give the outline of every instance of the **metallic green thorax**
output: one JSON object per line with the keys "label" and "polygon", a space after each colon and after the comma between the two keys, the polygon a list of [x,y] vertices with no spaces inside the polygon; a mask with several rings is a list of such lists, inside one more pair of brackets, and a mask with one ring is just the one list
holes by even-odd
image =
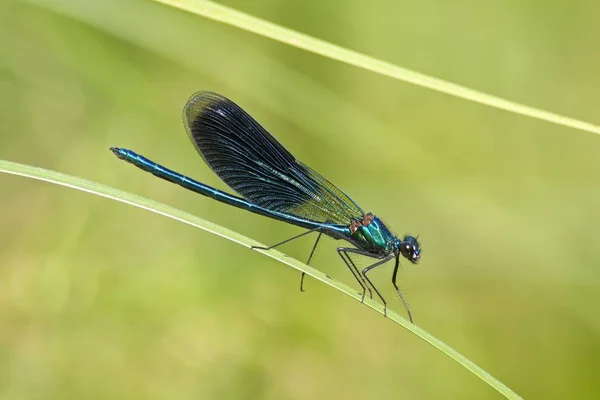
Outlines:
{"label": "metallic green thorax", "polygon": [[359,248],[369,251],[371,253],[376,253],[382,255],[386,255],[393,251],[393,246],[395,241],[395,237],[388,229],[378,217],[374,216],[368,223],[362,224],[351,234],[351,238],[356,242],[355,245]]}

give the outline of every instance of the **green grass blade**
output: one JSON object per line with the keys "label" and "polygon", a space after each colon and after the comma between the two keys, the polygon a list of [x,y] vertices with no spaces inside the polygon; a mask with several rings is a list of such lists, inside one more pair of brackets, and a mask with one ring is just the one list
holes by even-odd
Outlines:
{"label": "green grass blade", "polygon": [[[164,204],[84,179],[45,169],[3,160],[0,160],[0,172],[21,176],[57,184],[111,199],[150,211],[207,231],[249,248],[253,246],[264,246],[263,244],[223,227]],[[387,314],[388,318],[402,326],[456,361],[509,399],[520,399],[520,397],[501,382],[455,350],[449,346],[394,312],[388,309]],[[255,250],[307,274],[316,279],[338,290],[359,301],[362,296],[350,287],[328,277],[319,271],[290,257],[276,250]],[[383,314],[383,308],[379,303],[366,298],[364,304],[378,312]]]}
{"label": "green grass blade", "polygon": [[600,134],[600,126],[508,100],[488,94],[401,67],[292,30],[213,2],[205,0],[152,0],[167,5],[242,29],[307,51],[386,76],[482,104],[537,119],[560,125],[593,133]]}

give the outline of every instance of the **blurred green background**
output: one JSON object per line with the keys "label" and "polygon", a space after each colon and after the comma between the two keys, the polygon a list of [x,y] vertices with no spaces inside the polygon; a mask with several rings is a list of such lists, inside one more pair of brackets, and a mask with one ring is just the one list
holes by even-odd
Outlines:
{"label": "blurred green background", "polygon": [[[417,324],[452,346],[526,398],[598,398],[600,356],[600,282],[598,234],[600,227],[600,137],[529,119],[389,79],[145,0],[5,0],[0,3],[0,158],[80,176],[170,204],[268,244],[299,233],[299,229],[234,209],[186,191],[116,160],[107,147],[126,146],[194,178],[226,189],[191,147],[181,123],[181,108],[193,91],[210,89],[226,95],[243,106],[299,158],[343,189],[367,210],[375,212],[400,233],[420,234],[425,253],[419,266],[406,265],[401,278]],[[1,175],[0,190],[0,399],[360,399],[501,398],[494,390],[420,339],[342,294],[308,278],[305,293],[299,292],[299,273],[268,258],[210,234],[142,210],[76,191],[15,176]],[[458,1],[240,1],[221,2],[250,14],[381,59],[509,99],[597,123],[600,100],[599,1],[568,2],[528,0],[500,2]],[[357,287],[334,250],[338,243],[327,239],[315,258],[314,267]],[[397,312],[403,311],[390,286],[391,264],[373,274]],[[282,249],[304,261],[312,244],[310,238]]]}

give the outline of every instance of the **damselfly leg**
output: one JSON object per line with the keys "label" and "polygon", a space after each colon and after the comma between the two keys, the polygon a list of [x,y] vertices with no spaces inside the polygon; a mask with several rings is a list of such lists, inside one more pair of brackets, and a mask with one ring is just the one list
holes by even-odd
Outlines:
{"label": "damselfly leg", "polygon": [[399,266],[399,257],[397,256],[396,258],[395,265],[392,278],[392,282],[404,306],[409,317],[410,322],[414,324],[413,320],[408,304],[405,300],[400,290],[397,285],[397,274]]}
{"label": "damselfly leg", "polygon": [[[320,239],[322,234],[321,228],[317,226],[317,228],[309,230],[293,237],[280,242],[268,247],[252,246],[251,249],[271,250],[272,249],[279,246],[292,241],[299,238],[314,232],[319,231],[319,234],[315,243],[313,246],[306,265],[309,265],[312,258],[315,252]],[[305,273],[302,271],[301,276],[300,290],[303,292],[303,284]]]}

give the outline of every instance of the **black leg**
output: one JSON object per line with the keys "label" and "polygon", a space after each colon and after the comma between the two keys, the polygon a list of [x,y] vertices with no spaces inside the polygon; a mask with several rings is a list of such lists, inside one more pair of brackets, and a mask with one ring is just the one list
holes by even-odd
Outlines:
{"label": "black leg", "polygon": [[373,292],[368,283],[364,279],[356,267],[356,265],[348,253],[358,254],[364,256],[368,257],[373,258],[373,255],[364,251],[353,248],[343,247],[338,247],[337,251],[340,256],[348,268],[354,277],[358,282],[358,283],[363,289],[361,303],[364,303],[367,290],[369,291],[369,298],[373,299]]}
{"label": "black leg", "polygon": [[[339,250],[343,250],[343,255],[347,258],[344,260],[351,270],[354,276],[359,282],[362,288],[366,290],[363,290],[363,297],[361,302],[364,302],[364,299],[367,290],[369,292],[369,298],[372,299],[373,297],[372,291],[370,287],[366,284],[354,262],[347,252],[347,251],[356,249],[342,248],[337,249]],[[372,255],[367,255],[370,257]],[[360,254],[362,253],[357,253]]]}
{"label": "black leg", "polygon": [[395,266],[392,279],[392,282],[399,295],[402,302],[409,317],[410,323],[414,323],[409,307],[396,283],[397,275],[399,264],[399,256],[397,256],[396,259]]}
{"label": "black leg", "polygon": [[252,246],[251,249],[271,250],[272,249],[281,245],[289,242],[301,237],[309,234],[313,232],[318,231],[323,228],[319,227],[318,227],[313,229],[312,229],[302,233],[293,237],[280,242],[268,247],[256,246]]}
{"label": "black leg", "polygon": [[387,315],[387,304],[385,300],[374,285],[370,280],[367,275],[367,272],[387,262],[392,258],[389,257],[387,258],[379,261],[363,270],[362,273],[363,276],[369,284],[375,291],[383,303],[384,307],[384,317],[388,316]]}
{"label": "black leg", "polygon": [[[319,234],[315,243],[313,247],[307,262],[306,265],[309,265],[312,258],[316,249],[322,234],[322,232],[319,232]],[[300,289],[302,293],[304,291],[303,287],[303,283],[305,275],[304,271],[303,273],[302,271],[301,278]]]}
{"label": "black leg", "polygon": [[[352,261],[349,257],[346,252],[347,248],[337,248],[338,253],[357,281],[363,290],[362,293],[362,297],[361,302],[364,302],[365,294],[367,289],[371,292],[370,288],[367,288],[360,276],[360,274]],[[372,293],[371,296],[372,298]]]}
{"label": "black leg", "polygon": [[[378,261],[372,265],[366,268],[362,271],[362,275],[368,285],[373,288],[373,289],[381,300],[384,306],[384,317],[387,316],[387,304],[385,300],[374,285],[370,280],[366,274],[371,270],[391,260],[394,256],[392,253],[391,255]],[[368,256],[373,258],[372,254],[359,249],[351,248],[344,248],[345,252]]]}
{"label": "black leg", "polygon": [[[319,241],[322,234],[321,230],[320,232],[321,226],[316,228],[312,229],[278,243],[268,247],[252,246],[251,249],[271,250],[272,249],[301,237],[307,235],[316,231],[319,231],[319,235],[314,245],[307,262],[307,266],[310,263]],[[303,291],[303,284],[305,273],[302,271],[301,278],[300,290]]]}

